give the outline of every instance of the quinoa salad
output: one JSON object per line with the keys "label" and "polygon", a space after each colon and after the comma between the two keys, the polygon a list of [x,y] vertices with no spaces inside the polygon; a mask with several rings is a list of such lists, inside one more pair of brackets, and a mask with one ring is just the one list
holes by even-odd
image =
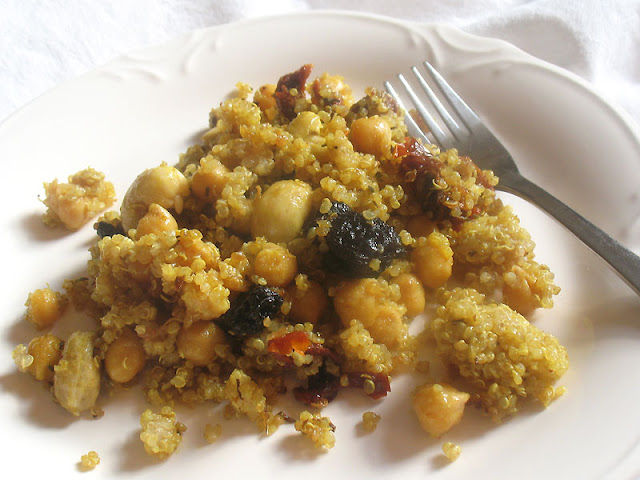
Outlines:
{"label": "quinoa salad", "polygon": [[[205,409],[223,404],[225,417],[252,421],[258,434],[271,436],[281,428],[293,429],[324,452],[334,447],[337,427],[322,410],[348,388],[371,400],[362,414],[362,429],[373,436],[380,418],[374,407],[394,391],[394,377],[408,373],[420,379],[407,410],[426,433],[442,442],[442,453],[453,462],[464,448],[446,439],[451,428],[463,428],[465,409],[478,408],[498,424],[514,415],[527,403],[546,407],[565,392],[557,383],[569,367],[568,353],[556,338],[528,321],[535,309],[549,309],[560,290],[549,267],[536,261],[533,240],[511,208],[495,195],[498,178],[455,150],[444,151],[409,136],[401,107],[386,93],[370,87],[357,99],[343,76],[325,73],[314,77],[309,64],[257,88],[238,82],[234,95],[210,111],[206,134],[177,158],[140,172],[114,211],[116,191],[101,172],[89,168],[70,176],[67,183],[45,183],[44,222],[51,227],[77,230],[93,218],[96,235],[89,250],[86,274],[66,280],[58,290],[43,285],[27,295],[25,319],[34,325],[34,339],[12,351],[17,368],[50,387],[52,399],[72,415],[100,417],[108,396],[138,385],[148,404],[140,413],[140,441],[148,454],[163,460],[177,451],[188,425],[181,422],[175,407],[183,405]],[[95,327],[60,338],[51,332],[57,323],[64,322],[69,308],[91,319]],[[224,422],[204,426],[203,442],[214,443],[223,437]],[[91,451],[82,457],[81,464],[88,471],[100,463],[99,452]],[[281,406],[285,396],[301,405],[294,413]]]}

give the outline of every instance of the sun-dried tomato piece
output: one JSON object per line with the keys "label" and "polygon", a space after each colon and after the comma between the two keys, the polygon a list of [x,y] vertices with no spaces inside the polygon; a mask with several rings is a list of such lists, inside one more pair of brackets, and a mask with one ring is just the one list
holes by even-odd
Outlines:
{"label": "sun-dried tomato piece", "polygon": [[337,363],[339,362],[338,356],[333,351],[319,343],[312,343],[305,353],[313,356],[320,357],[327,357],[333,360]]}
{"label": "sun-dried tomato piece", "polygon": [[396,145],[394,152],[395,158],[402,158],[401,165],[404,171],[416,170],[418,174],[429,173],[434,176],[439,176],[442,164],[425,146],[416,139],[412,137],[406,137],[405,143]]}
{"label": "sun-dried tomato piece", "polygon": [[267,350],[271,353],[287,356],[294,352],[296,352],[304,355],[310,347],[312,343],[307,333],[303,331],[295,331],[284,335],[270,339],[267,345]]}
{"label": "sun-dried tomato piece", "polygon": [[338,358],[335,353],[321,344],[313,342],[307,333],[302,331],[296,331],[290,333],[272,338],[267,344],[267,351],[272,355],[284,366],[290,366],[294,364],[291,354],[295,352],[304,355],[311,355],[315,357],[322,357],[329,358],[338,363]]}
{"label": "sun-dried tomato piece", "polygon": [[306,82],[313,68],[313,64],[305,64],[299,69],[293,72],[283,75],[278,81],[274,95],[277,106],[284,116],[290,120],[296,116],[295,108],[297,100],[304,97]]}
{"label": "sun-dried tomato piece", "polygon": [[[460,222],[478,215],[482,213],[480,207],[473,205],[470,209],[468,199],[471,191],[461,185],[447,185],[442,173],[444,165],[440,159],[429,152],[426,147],[415,138],[407,137],[404,143],[396,145],[394,152],[395,157],[401,159],[400,166],[405,172],[414,172],[412,182],[416,195],[420,200],[423,211],[430,214],[435,221],[450,220],[457,226]],[[458,174],[474,176],[476,183],[488,189],[493,190],[488,180],[480,168],[468,156],[459,156]],[[454,209],[461,211],[461,216],[452,217],[450,212]]]}

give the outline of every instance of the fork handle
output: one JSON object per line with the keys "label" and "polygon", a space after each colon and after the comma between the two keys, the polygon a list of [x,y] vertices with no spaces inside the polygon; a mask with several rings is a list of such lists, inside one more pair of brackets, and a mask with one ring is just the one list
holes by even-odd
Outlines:
{"label": "fork handle", "polygon": [[640,257],[623,246],[609,235],[552,195],[534,183],[519,174],[507,175],[500,176],[501,189],[518,196],[533,203],[555,218],[609,264],[619,275],[636,293],[640,296]]}

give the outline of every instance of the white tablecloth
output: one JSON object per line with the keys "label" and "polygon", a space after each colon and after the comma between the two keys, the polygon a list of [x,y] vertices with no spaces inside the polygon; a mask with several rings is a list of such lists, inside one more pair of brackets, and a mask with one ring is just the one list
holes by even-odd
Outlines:
{"label": "white tablecloth", "polygon": [[315,9],[344,9],[365,11],[413,21],[446,22],[469,32],[503,39],[540,58],[572,71],[588,81],[609,100],[626,110],[640,124],[640,0],[338,0],[115,0],[103,1],[81,0],[0,0],[0,121],[25,104],[56,85],[134,49],[159,43],[194,29],[270,14]]}

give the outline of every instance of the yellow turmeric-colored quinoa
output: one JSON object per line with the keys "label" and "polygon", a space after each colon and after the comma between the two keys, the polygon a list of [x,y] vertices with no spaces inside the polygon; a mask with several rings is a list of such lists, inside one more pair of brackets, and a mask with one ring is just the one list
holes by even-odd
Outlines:
{"label": "yellow turmeric-colored quinoa", "polygon": [[[325,73],[311,80],[311,64],[299,69],[256,89],[238,83],[237,94],[209,112],[209,130],[172,165],[163,163],[141,172],[124,196],[120,212],[108,212],[99,219],[85,277],[65,282],[64,300],[96,320],[96,331],[74,333],[71,339],[48,338],[17,347],[13,355],[20,368],[39,380],[52,383],[56,400],[73,414],[95,411],[100,388],[115,389],[120,385],[142,384],[150,407],[141,413],[141,438],[148,453],[163,458],[177,450],[184,427],[178,420],[171,406],[226,404],[226,417],[243,416],[256,424],[258,431],[271,434],[286,422],[321,448],[333,448],[335,427],[320,411],[346,388],[358,389],[375,402],[390,393],[392,374],[409,371],[424,378],[425,385],[413,396],[413,407],[424,428],[437,437],[461,421],[466,402],[481,406],[495,421],[516,413],[521,402],[532,398],[545,406],[558,395],[553,385],[568,368],[567,352],[556,339],[529,323],[525,316],[538,308],[550,308],[559,290],[549,269],[535,260],[533,241],[511,209],[495,196],[496,177],[453,150],[444,152],[407,136],[403,112],[389,95],[371,88],[357,101],[343,77]],[[294,418],[274,407],[280,396],[292,393],[304,405],[300,417]],[[426,373],[418,353],[427,348],[446,368],[447,378]],[[413,336],[408,325],[429,306],[437,306],[423,333]],[[222,429],[218,424],[205,431],[206,442],[217,441]],[[50,367],[53,375],[36,374],[44,370],[31,365]]]}

